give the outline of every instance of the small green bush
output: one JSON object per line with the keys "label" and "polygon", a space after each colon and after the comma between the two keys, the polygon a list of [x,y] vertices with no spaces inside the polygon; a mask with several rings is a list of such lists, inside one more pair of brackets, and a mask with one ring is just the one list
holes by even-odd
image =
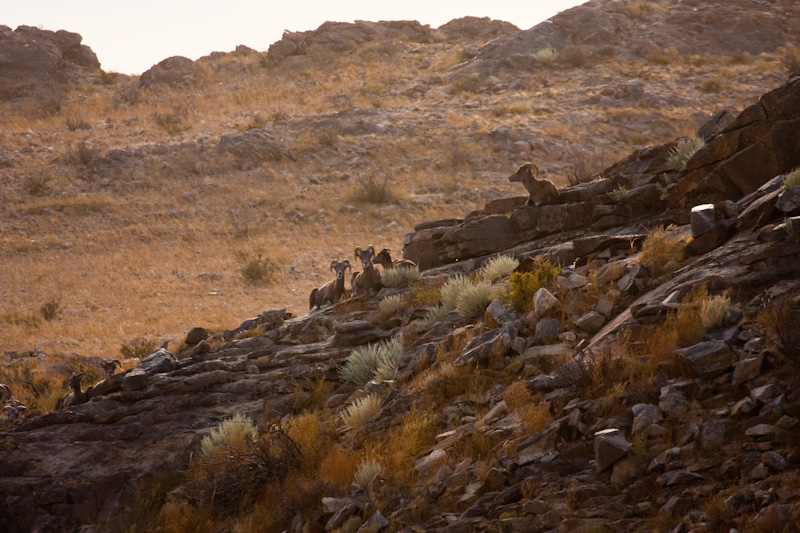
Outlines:
{"label": "small green bush", "polygon": [[388,296],[382,300],[378,305],[379,310],[383,315],[388,316],[393,315],[397,311],[402,308],[405,304],[405,300],[403,294],[397,294]]}
{"label": "small green bush", "polygon": [[366,384],[371,380],[380,378],[376,374],[379,368],[386,369],[389,365],[393,368],[402,353],[402,337],[398,336],[388,341],[356,349],[351,353],[343,366],[339,368],[339,374],[344,381],[360,386]]}
{"label": "small green bush", "polygon": [[682,170],[685,166],[686,162],[699,150],[705,146],[706,142],[704,138],[700,137],[687,138],[679,139],[676,144],[669,152],[667,158],[671,168],[675,170]]}
{"label": "small green bush", "polygon": [[406,281],[410,282],[414,282],[420,279],[420,272],[418,266],[414,265],[416,266],[410,267],[404,267],[400,269],[403,276]]}
{"label": "small green bush", "polygon": [[543,256],[538,256],[535,260],[532,270],[525,272],[515,272],[510,275],[506,289],[506,293],[505,298],[510,306],[517,310],[526,312],[532,310],[532,300],[535,293],[541,288],[551,286],[561,272],[560,266],[552,263]]}
{"label": "small green bush", "polygon": [[467,287],[459,295],[457,301],[456,310],[461,317],[468,318],[474,318],[483,314],[486,308],[492,299],[492,286],[490,282],[486,281],[480,281]]}
{"label": "small green bush", "polygon": [[225,420],[212,430],[211,434],[203,438],[201,445],[201,453],[206,456],[214,454],[221,446],[238,446],[252,443],[256,441],[258,437],[258,431],[255,424],[246,416],[240,413],[236,413],[232,418]]}
{"label": "small green bush", "polygon": [[383,465],[367,456],[358,466],[354,476],[354,480],[360,487],[365,488],[373,480],[375,476],[380,476],[383,472]]}
{"label": "small green bush", "polygon": [[441,289],[441,294],[442,306],[448,312],[456,309],[459,295],[467,288],[473,285],[472,284],[471,280],[467,277],[457,273],[456,275],[448,279]]}
{"label": "small green bush", "polygon": [[499,278],[503,278],[511,274],[519,265],[519,260],[514,257],[506,255],[500,255],[488,261],[481,269],[481,277],[485,280],[491,282]]}
{"label": "small green bush", "polygon": [[363,397],[355,401],[342,412],[341,417],[344,424],[351,429],[354,429],[362,427],[372,420],[376,416],[380,409],[382,401],[379,395],[373,393]]}

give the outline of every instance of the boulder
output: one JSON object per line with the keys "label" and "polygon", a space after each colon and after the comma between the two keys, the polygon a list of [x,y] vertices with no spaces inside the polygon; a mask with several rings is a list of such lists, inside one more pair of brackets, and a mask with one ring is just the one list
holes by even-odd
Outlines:
{"label": "boulder", "polygon": [[613,428],[596,432],[594,438],[595,464],[595,469],[597,473],[602,472],[627,455],[630,447],[625,438],[623,433],[618,429]]}
{"label": "boulder", "polygon": [[697,376],[701,376],[705,378],[712,378],[727,371],[733,367],[737,360],[737,356],[727,343],[720,341],[705,341],[690,347],[682,349],[676,351],[676,355],[682,358],[690,364]]}

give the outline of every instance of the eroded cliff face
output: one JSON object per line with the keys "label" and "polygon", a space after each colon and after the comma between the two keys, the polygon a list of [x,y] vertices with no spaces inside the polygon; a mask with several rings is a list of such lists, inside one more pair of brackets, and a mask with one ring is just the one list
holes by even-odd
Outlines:
{"label": "eroded cliff face", "polygon": [[[390,436],[413,406],[426,406],[422,381],[452,365],[476,376],[471,389],[460,391],[436,406],[439,438],[414,457],[414,484],[395,488],[389,471],[366,491],[330,492],[307,508],[289,508],[291,531],[339,530],[346,523],[391,530],[465,531],[501,527],[505,531],[575,530],[588,527],[648,531],[658,519],[673,527],[798,527],[800,402],[796,373],[796,330],[785,328],[796,315],[800,288],[800,191],[783,185],[785,175],[800,163],[800,138],[796,135],[800,80],[795,77],[709,136],[708,144],[677,170],[667,161],[672,144],[642,149],[606,169],[599,179],[560,189],[556,203],[533,206],[525,196],[494,201],[463,219],[426,223],[406,238],[405,256],[418,262],[424,271],[414,287],[387,288],[294,318],[281,310],[266,312],[231,331],[208,337],[195,331],[178,354],[159,349],[130,370],[106,379],[91,390],[89,402],[43,415],[26,417],[0,434],[0,522],[4,531],[113,530],[135,515],[136,504],[169,472],[186,471],[204,436],[225,419],[239,412],[263,424],[291,421],[302,409],[301,398],[313,389],[322,391],[324,408],[335,414],[369,391],[382,395],[382,408],[365,429],[342,432],[342,445],[358,450],[369,435]],[[417,304],[412,291],[437,286],[457,273],[470,275],[499,253],[519,258],[521,273],[542,257],[564,266],[547,299],[538,294],[530,312],[516,310],[496,299],[475,319],[453,313],[431,320],[430,305]],[[712,295],[730,295],[722,319],[696,338],[674,346],[668,357],[655,364],[656,354],[635,349],[649,340],[638,336],[698,305],[693,296],[700,287]],[[403,350],[390,381],[372,382],[361,389],[343,381],[338,370],[355,348],[387,339],[402,339]],[[641,248],[655,228],[672,224],[684,257],[661,265],[643,260]],[[533,432],[505,392],[518,379],[553,420]],[[494,443],[485,455],[472,457],[462,451],[478,434]],[[380,302],[395,293],[404,296],[405,304],[387,314],[379,309]],[[168,501],[188,509],[199,504],[183,495],[179,482]],[[779,309],[771,325],[757,318],[767,309]],[[423,514],[414,502],[423,495],[430,503]],[[651,360],[650,375],[635,374]],[[774,324],[785,329],[775,337]]]}

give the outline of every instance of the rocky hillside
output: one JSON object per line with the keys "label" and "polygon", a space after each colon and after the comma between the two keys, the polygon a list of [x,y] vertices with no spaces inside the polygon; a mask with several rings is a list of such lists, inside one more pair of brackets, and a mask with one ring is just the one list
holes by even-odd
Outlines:
{"label": "rocky hillside", "polygon": [[[601,178],[561,189],[548,201],[526,196],[493,201],[462,219],[425,223],[407,237],[405,254],[430,268],[391,285],[291,319],[282,309],[266,312],[229,331],[211,335],[202,328],[193,328],[178,351],[156,350],[131,369],[100,381],[86,394],[89,401],[46,414],[21,418],[0,435],[3,531],[203,530],[376,531],[752,531],[797,531],[800,525],[798,354],[796,324],[800,294],[800,182],[796,168],[800,162],[800,77],[765,94],[732,120],[705,124],[709,141],[678,165],[675,142],[639,150],[604,170]],[[216,453],[200,444],[219,423],[239,413],[259,422],[260,434]],[[354,358],[379,342],[393,354],[388,374]],[[372,476],[363,478],[365,459],[377,464]],[[455,283],[461,283],[453,310],[447,306]]]}
{"label": "rocky hillside", "polygon": [[[524,33],[497,21],[464,19],[433,30],[415,23],[327,24],[312,32],[288,34],[265,54],[245,48],[196,61],[170,57],[137,79],[109,78],[85,69],[83,108],[67,92],[61,111],[45,111],[23,92],[7,99],[3,112],[13,127],[4,135],[2,243],[14,252],[3,256],[4,339],[35,339],[70,328],[66,346],[92,345],[81,337],[114,336],[126,359],[115,349],[61,354],[8,340],[0,387],[0,531],[292,531],[800,531],[800,396],[797,385],[800,302],[800,77],[786,77],[796,64],[791,45],[753,50],[637,50],[629,44],[661,27],[676,28],[686,10],[736,12],[744,48],[748,29],[796,8],[791,2],[686,2],[591,2]],[[309,289],[331,280],[330,260],[349,258],[355,271],[364,270],[352,250],[372,243],[415,261],[420,269],[382,271],[380,287],[307,312]],[[263,253],[267,244],[276,270],[264,286],[245,284],[219,256]],[[576,42],[567,28],[591,14],[619,40]],[[168,327],[182,329],[160,348],[119,337],[166,325],[166,314],[179,315]],[[536,32],[527,69],[491,54]],[[68,288],[32,317],[20,303],[54,287]],[[789,32],[797,16],[775,22],[775,33]],[[71,374],[74,393],[56,406]],[[94,282],[112,286],[113,297],[92,290]],[[72,326],[102,314],[99,324]],[[709,36],[684,44],[707,47]],[[392,198],[371,202],[376,191]]]}

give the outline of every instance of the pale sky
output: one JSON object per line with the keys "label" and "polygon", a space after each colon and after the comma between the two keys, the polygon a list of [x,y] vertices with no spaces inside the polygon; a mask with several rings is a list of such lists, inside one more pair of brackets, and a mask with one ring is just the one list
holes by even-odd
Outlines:
{"label": "pale sky", "polygon": [[129,74],[139,74],[167,57],[182,55],[194,60],[215,51],[230,52],[241,43],[262,52],[280,38],[284,30],[297,31],[314,30],[326,21],[351,22],[357,20],[416,20],[435,28],[451,20],[465,16],[488,17],[513,23],[521,29],[527,29],[561,11],[582,3],[587,0],[471,0],[449,1],[421,0],[393,0],[385,3],[379,0],[305,1],[279,0],[236,0],[216,1],[206,0],[136,0],[123,2],[116,0],[1,0],[0,23],[15,29],[22,24],[55,31],[62,29],[82,34],[83,40],[97,55],[104,70]]}

